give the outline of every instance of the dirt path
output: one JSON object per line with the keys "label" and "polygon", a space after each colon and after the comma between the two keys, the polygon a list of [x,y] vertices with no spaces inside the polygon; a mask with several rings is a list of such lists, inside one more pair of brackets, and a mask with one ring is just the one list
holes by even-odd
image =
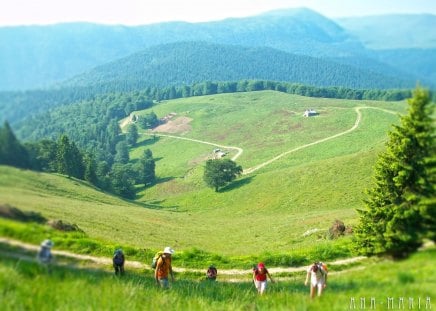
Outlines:
{"label": "dirt path", "polygon": [[153,136],[155,135],[158,136],[167,137],[184,140],[205,144],[217,147],[224,149],[228,149],[235,150],[237,151],[236,155],[231,158],[232,161],[234,161],[243,153],[243,149],[238,147],[232,146],[227,146],[218,144],[211,142],[195,139],[184,137],[172,135],[156,133],[157,132],[149,133],[146,132],[141,134]]}
{"label": "dirt path", "polygon": [[[107,257],[100,257],[78,254],[67,251],[53,249],[51,254],[66,257],[84,261],[89,261],[99,265],[112,266],[112,259]],[[19,247],[28,251],[32,251],[36,253],[39,249],[38,245],[26,243],[13,239],[2,237],[0,237],[0,244],[6,244],[12,246]],[[290,267],[286,268],[280,267],[271,267],[267,269],[272,273],[286,273],[303,272],[308,268],[304,266],[302,267]],[[219,269],[220,275],[234,276],[251,274],[251,270],[243,269]],[[360,257],[355,257],[326,263],[331,267],[344,265],[361,261],[367,258],[362,256]],[[150,266],[138,261],[126,260],[125,266],[134,268],[151,270]],[[174,267],[174,272],[191,272],[204,273],[205,269],[198,269]],[[8,251],[9,257],[20,257],[23,255],[15,255]]]}
{"label": "dirt path", "polygon": [[372,107],[361,107],[355,107],[355,109],[357,116],[355,123],[350,129],[328,137],[303,145],[282,153],[275,157],[269,160],[251,168],[246,169],[243,171],[243,175],[249,174],[262,168],[276,161],[285,156],[289,155],[289,154],[303,149],[311,146],[325,142],[329,140],[334,139],[347,134],[357,129],[361,121],[362,115],[360,109],[375,109],[383,111],[388,113],[395,114],[395,112],[388,110],[380,108]]}
{"label": "dirt path", "polygon": [[[309,143],[284,152],[278,155],[273,158],[255,166],[250,168],[244,169],[242,174],[245,175],[252,173],[290,154],[295,152],[312,146],[318,144],[334,139],[347,134],[357,129],[361,121],[362,116],[361,111],[363,109],[374,109],[382,111],[388,113],[397,115],[398,113],[393,111],[381,108],[375,107],[369,107],[359,106],[354,108],[357,114],[356,120],[353,126],[349,129],[334,135]],[[173,135],[163,134],[154,132],[152,133],[146,133],[141,134],[148,135],[153,136],[153,135],[178,139],[190,141],[209,145],[221,148],[226,149],[236,150],[238,152],[230,160],[235,161],[243,154],[243,149],[239,147],[233,146],[227,146],[218,144],[211,142],[195,139]],[[120,125],[122,129],[123,128],[128,125],[131,121],[130,117],[124,119]]]}

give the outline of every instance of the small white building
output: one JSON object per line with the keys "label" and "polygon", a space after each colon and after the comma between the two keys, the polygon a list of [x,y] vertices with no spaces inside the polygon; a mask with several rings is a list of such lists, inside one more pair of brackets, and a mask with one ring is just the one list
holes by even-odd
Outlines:
{"label": "small white building", "polygon": [[305,117],[315,116],[319,114],[314,110],[312,109],[306,109],[303,115]]}
{"label": "small white building", "polygon": [[213,151],[214,157],[214,159],[219,159],[224,157],[227,153],[223,151],[222,150],[217,148],[218,149],[214,149]]}

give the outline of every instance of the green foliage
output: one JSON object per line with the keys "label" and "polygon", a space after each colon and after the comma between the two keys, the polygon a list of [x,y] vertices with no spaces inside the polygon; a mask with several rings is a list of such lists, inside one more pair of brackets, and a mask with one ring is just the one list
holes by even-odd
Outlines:
{"label": "green foliage", "polygon": [[29,156],[26,150],[17,139],[10,126],[8,122],[5,121],[3,127],[0,127],[0,164],[13,166],[23,168],[29,168],[30,166]]}
{"label": "green foliage", "polygon": [[360,216],[360,222],[356,230],[356,246],[363,254],[372,255],[390,255],[394,257],[404,257],[417,249],[422,243],[422,239],[429,236],[435,229],[435,204],[429,204],[429,199],[434,197],[435,190],[430,178],[430,170],[426,160],[434,156],[433,136],[434,130],[432,119],[432,105],[429,98],[429,93],[421,88],[417,88],[412,99],[408,100],[409,107],[407,115],[401,117],[401,125],[394,126],[393,130],[389,133],[389,140],[386,145],[387,150],[379,156],[374,173],[374,185],[368,192],[365,210],[359,210]]}
{"label": "green foliage", "polygon": [[110,175],[112,181],[111,188],[114,193],[123,197],[130,199],[134,199],[136,192],[134,185],[135,185],[135,174],[132,170],[131,165],[127,164],[115,163],[112,168]]}
{"label": "green foliage", "polygon": [[141,128],[145,129],[149,129],[154,127],[158,125],[159,124],[159,120],[156,114],[153,111],[151,112],[140,116],[138,121]]}
{"label": "green foliage", "polygon": [[206,161],[203,179],[209,187],[214,188],[217,193],[219,188],[224,186],[233,181],[236,177],[242,173],[242,167],[237,165],[235,162],[229,159],[210,159]]}
{"label": "green foliage", "polygon": [[136,143],[139,136],[138,134],[138,130],[135,124],[130,124],[127,129],[126,138],[127,143],[132,146],[134,146]]}
{"label": "green foliage", "polygon": [[153,155],[151,150],[150,149],[146,149],[143,154],[142,156],[137,163],[135,167],[137,172],[138,172],[139,178],[138,183],[143,183],[145,186],[150,185],[154,183],[156,179],[155,168],[155,160],[153,159]]}
{"label": "green foliage", "polygon": [[57,172],[65,175],[75,177],[79,179],[83,179],[85,170],[83,162],[83,158],[79,150],[74,142],[70,143],[69,139],[66,135],[62,135],[59,139],[57,146],[56,157],[57,168]]}
{"label": "green foliage", "polygon": [[[350,66],[324,58],[316,58],[306,55],[289,53],[268,47],[258,45],[254,47],[250,46],[217,44],[197,41],[198,42],[178,42],[155,46],[130,56],[96,68],[69,81],[67,85],[75,87],[86,87],[93,86],[97,89],[105,88],[115,91],[124,91],[139,90],[146,86],[168,87],[168,95],[175,95],[178,91],[172,87],[184,84],[188,85],[210,81],[236,81],[244,79],[281,81],[301,83],[305,85],[346,87],[360,89],[379,89],[413,87],[413,81],[401,76],[392,77],[377,70],[370,71],[356,66]],[[194,95],[214,94],[218,91],[215,83],[208,82],[194,88]],[[247,91],[256,91],[261,86],[257,83],[249,83]],[[193,68],[192,63],[198,64]]]}
{"label": "green foliage", "polygon": [[114,159],[116,163],[127,164],[129,161],[129,153],[128,146],[126,141],[122,141],[118,142],[115,148],[116,150],[115,158]]}

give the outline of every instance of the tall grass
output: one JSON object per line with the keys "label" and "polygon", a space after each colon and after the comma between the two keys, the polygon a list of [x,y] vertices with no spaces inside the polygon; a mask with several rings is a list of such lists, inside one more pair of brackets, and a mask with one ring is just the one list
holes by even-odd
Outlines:
{"label": "tall grass", "polygon": [[353,297],[359,310],[361,298],[366,300],[366,309],[369,309],[370,298],[374,298],[377,304],[376,310],[387,310],[387,298],[392,296],[397,310],[400,297],[404,297],[407,305],[409,298],[413,298],[417,310],[417,301],[421,299],[421,310],[425,309],[425,302],[428,297],[435,308],[436,276],[431,272],[436,253],[435,249],[414,254],[410,259],[398,262],[384,261],[367,262],[366,266],[336,273],[331,267],[328,285],[324,295],[311,301],[308,296],[308,288],[303,286],[305,272],[300,273],[290,278],[274,276],[278,282],[274,284],[270,283],[265,296],[258,296],[250,280],[250,274],[244,280],[234,283],[220,281],[219,276],[217,282],[208,282],[193,278],[186,274],[176,274],[176,281],[169,290],[162,290],[156,287],[151,272],[130,271],[123,277],[117,278],[109,271],[85,268],[54,267],[50,275],[35,263],[0,257],[0,299],[2,303],[2,310],[181,310],[339,310],[348,310]]}

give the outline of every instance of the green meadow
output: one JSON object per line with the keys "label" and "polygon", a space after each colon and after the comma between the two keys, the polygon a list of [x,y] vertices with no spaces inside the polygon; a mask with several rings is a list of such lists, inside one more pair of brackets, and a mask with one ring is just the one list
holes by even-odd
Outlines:
{"label": "green meadow", "polygon": [[[349,310],[354,301],[357,309],[370,308],[372,300],[378,310],[388,310],[388,297],[398,310],[403,296],[406,309],[412,301],[415,309],[425,309],[427,298],[435,300],[436,278],[432,272],[435,255],[434,246],[417,253],[406,260],[394,262],[382,259],[365,259],[357,263],[334,264],[335,260],[354,257],[351,234],[331,240],[327,233],[335,220],[342,220],[350,232],[358,220],[356,209],[363,207],[364,192],[371,184],[372,169],[379,152],[383,152],[388,130],[399,121],[398,115],[405,112],[406,102],[384,102],[311,98],[268,91],[186,98],[160,102],[150,109],[134,113],[139,115],[154,112],[161,118],[175,112],[172,121],[185,120],[184,126],[167,132],[141,130],[137,146],[130,150],[131,161],[136,161],[147,147],[151,149],[156,162],[157,183],[150,187],[138,186],[136,200],[125,200],[101,191],[85,182],[63,176],[0,166],[0,212],[12,207],[30,215],[31,211],[49,220],[58,220],[77,225],[80,231],[67,232],[56,230],[37,217],[28,221],[0,218],[0,236],[38,245],[45,237],[55,241],[55,249],[110,258],[115,248],[122,247],[128,259],[149,265],[155,252],[169,245],[176,250],[173,263],[176,268],[188,268],[186,272],[175,273],[177,280],[169,291],[162,291],[155,286],[151,270],[129,268],[124,278],[114,278],[110,265],[98,265],[57,256],[57,263],[50,274],[34,262],[34,252],[0,243],[0,297],[3,310],[150,310],[155,309],[178,310]],[[268,267],[302,267],[315,260],[322,260],[330,264],[329,285],[324,296],[311,301],[304,280],[305,272],[281,272],[272,276],[279,282],[269,285],[268,294],[262,297],[257,295],[251,282],[250,269],[256,262],[264,261]],[[235,161],[247,172],[217,192],[205,185],[202,179],[204,162],[213,155],[213,149],[218,148],[228,152],[227,157],[236,157],[236,150],[219,146],[239,147],[243,151]],[[218,283],[206,283],[201,272],[210,264],[217,264],[219,272],[225,269],[243,269],[247,274],[219,276]],[[317,110],[318,116],[307,118],[302,117],[304,109]]]}
{"label": "green meadow", "polygon": [[[68,261],[62,258],[57,259],[57,264],[49,273],[43,268],[28,259],[33,255],[25,252],[19,259],[5,256],[0,256],[0,299],[2,303],[2,310],[185,310],[292,310],[298,311],[311,310],[413,310],[432,310],[435,306],[436,275],[432,274],[436,249],[432,247],[413,255],[406,260],[394,262],[385,260],[366,260],[357,267],[336,271],[334,267],[330,267],[328,285],[323,296],[310,300],[308,288],[304,286],[305,272],[274,275],[275,283],[269,283],[266,294],[258,296],[250,279],[250,271],[231,282],[222,281],[219,272],[217,282],[204,281],[203,276],[185,273],[175,273],[176,280],[169,290],[162,290],[156,287],[150,270],[128,270],[123,277],[115,277],[109,267],[99,267]],[[20,253],[21,249],[14,252]]]}
{"label": "green meadow", "polygon": [[[336,219],[342,220],[348,228],[357,222],[356,208],[361,208],[364,190],[370,185],[373,165],[379,152],[383,151],[388,129],[398,121],[398,113],[405,113],[406,102],[383,102],[311,98],[270,91],[254,92],[195,97],[160,102],[152,108],[135,114],[145,114],[153,111],[160,117],[176,112],[174,119],[185,117],[191,120],[182,132],[166,133],[186,139],[168,137],[142,130],[137,146],[130,151],[131,160],[135,161],[146,148],[150,148],[156,161],[157,184],[147,188],[138,187],[137,199],[133,201],[124,200],[100,191],[86,183],[58,175],[25,171],[0,166],[0,204],[13,206],[21,210],[38,212],[48,219],[57,219],[78,225],[89,238],[104,244],[112,244],[155,251],[169,244],[179,252],[204,252],[218,258],[259,258],[265,260],[271,257],[322,256],[332,259],[351,255],[349,248],[350,236],[333,241],[326,238],[326,232]],[[243,152],[235,161],[245,169],[252,168],[284,153],[282,157],[259,169],[244,175],[218,192],[206,187],[202,179],[204,161],[211,157],[214,145],[185,140],[194,139],[215,144],[242,148]],[[304,119],[302,113],[308,108],[315,109],[320,115]],[[358,116],[356,107],[362,107],[360,123],[353,131]],[[321,140],[325,141],[291,152],[292,150]],[[229,158],[237,153],[229,150]],[[327,139],[347,131],[344,135]]]}

